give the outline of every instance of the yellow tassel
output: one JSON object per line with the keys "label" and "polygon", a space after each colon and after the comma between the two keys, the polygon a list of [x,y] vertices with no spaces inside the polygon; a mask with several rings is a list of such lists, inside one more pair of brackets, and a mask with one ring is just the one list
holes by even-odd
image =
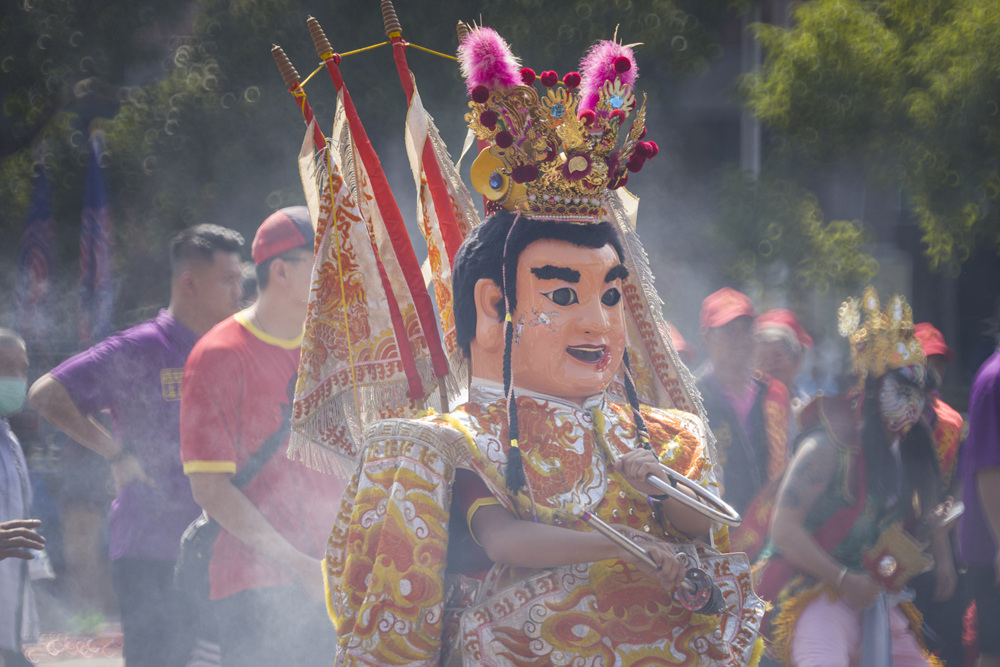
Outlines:
{"label": "yellow tassel", "polygon": [[812,588],[790,598],[781,604],[779,613],[773,616],[771,622],[771,637],[774,657],[781,663],[787,665],[791,664],[790,653],[792,637],[799,618],[809,604],[828,589],[823,585],[817,585]]}
{"label": "yellow tassel", "polygon": [[758,637],[755,643],[748,663],[748,667],[757,667],[763,655],[765,648],[765,644],[762,637]]}
{"label": "yellow tassel", "polygon": [[944,663],[936,656],[931,654],[926,644],[926,638],[922,630],[923,624],[923,615],[913,603],[908,601],[900,604],[899,608],[907,620],[910,628],[917,640],[918,644],[924,657],[932,667],[943,667]]}
{"label": "yellow tassel", "polygon": [[519,448],[518,441],[517,439],[511,439],[510,442],[510,446],[513,448]]}
{"label": "yellow tassel", "polygon": [[505,322],[512,322],[512,318],[510,313],[507,313],[505,316]]}

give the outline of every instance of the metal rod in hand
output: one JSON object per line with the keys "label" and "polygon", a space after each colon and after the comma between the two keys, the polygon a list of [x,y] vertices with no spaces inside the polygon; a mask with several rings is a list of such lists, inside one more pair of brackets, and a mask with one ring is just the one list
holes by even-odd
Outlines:
{"label": "metal rod in hand", "polygon": [[[667,482],[651,474],[647,475],[646,481],[660,491],[688,507],[714,520],[731,527],[738,527],[742,522],[740,515],[726,502],[715,496],[687,478],[668,467],[661,464],[662,471],[673,481]],[[679,485],[689,488],[696,494],[697,498],[693,498],[676,487]]]}
{"label": "metal rod in hand", "polygon": [[[575,506],[573,510],[573,514],[584,521],[589,525],[648,566],[654,569],[660,568],[652,558],[649,552],[620,533],[611,526],[582,506]],[[679,585],[690,593],[696,592],[695,584],[685,579]]]}

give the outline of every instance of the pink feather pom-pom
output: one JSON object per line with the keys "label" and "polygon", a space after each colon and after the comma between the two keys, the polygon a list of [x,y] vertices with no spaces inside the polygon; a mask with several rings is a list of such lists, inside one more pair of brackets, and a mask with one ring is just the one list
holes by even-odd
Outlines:
{"label": "pink feather pom-pom", "polygon": [[508,89],[522,84],[519,61],[513,54],[505,40],[493,29],[486,27],[480,27],[472,30],[462,41],[457,51],[462,73],[466,80],[467,90],[471,93],[478,86],[485,86],[488,90]]}
{"label": "pink feather pom-pom", "polygon": [[[632,48],[607,40],[602,40],[591,47],[581,61],[579,69],[582,76],[579,92],[581,99],[578,110],[595,109],[599,99],[599,93],[605,82],[620,79],[624,85],[632,86],[639,75]],[[630,68],[620,71],[625,63],[620,61],[621,57],[627,59],[630,64]]]}

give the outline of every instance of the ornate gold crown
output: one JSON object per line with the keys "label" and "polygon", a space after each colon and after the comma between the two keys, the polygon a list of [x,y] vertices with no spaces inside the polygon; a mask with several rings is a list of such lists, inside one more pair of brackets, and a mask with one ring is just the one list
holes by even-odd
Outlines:
{"label": "ornate gold crown", "polygon": [[864,290],[860,302],[852,297],[841,305],[838,312],[838,329],[841,336],[849,338],[853,368],[861,386],[869,374],[877,378],[890,370],[912,365],[925,365],[925,357],[921,344],[914,334],[914,327],[911,308],[904,297],[897,294],[892,297],[885,311],[881,311],[877,293],[871,285]]}
{"label": "ornate gold crown", "polygon": [[[475,28],[462,38],[459,56],[472,100],[466,121],[479,140],[491,144],[481,152],[471,168],[472,185],[488,199],[488,214],[502,208],[520,212],[529,217],[577,222],[593,222],[599,215],[606,190],[620,187],[628,181],[628,171],[638,171],[658,150],[654,141],[642,141],[645,135],[645,97],[619,147],[619,136],[637,103],[631,88],[637,74],[631,48],[609,40],[594,45],[581,63],[581,73],[571,71],[560,80],[554,70],[537,75],[528,68],[518,69],[518,63],[503,40],[488,28]],[[534,86],[536,80],[543,84],[541,95]]]}

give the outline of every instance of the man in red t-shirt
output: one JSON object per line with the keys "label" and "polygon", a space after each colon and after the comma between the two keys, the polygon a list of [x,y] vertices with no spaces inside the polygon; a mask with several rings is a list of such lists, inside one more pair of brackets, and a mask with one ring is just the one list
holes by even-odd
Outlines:
{"label": "man in red t-shirt", "polygon": [[246,486],[239,490],[230,481],[264,442],[283,426],[282,411],[290,403],[288,387],[296,375],[313,260],[313,231],[306,207],[290,207],[274,213],[260,226],[252,245],[260,295],[256,303],[216,326],[196,344],[185,367],[181,404],[181,458],[197,502],[223,527],[210,562],[210,595],[218,620],[223,665],[328,665],[333,658],[335,635],[324,609],[320,560],[345,482],[310,469],[286,457],[287,439]]}

